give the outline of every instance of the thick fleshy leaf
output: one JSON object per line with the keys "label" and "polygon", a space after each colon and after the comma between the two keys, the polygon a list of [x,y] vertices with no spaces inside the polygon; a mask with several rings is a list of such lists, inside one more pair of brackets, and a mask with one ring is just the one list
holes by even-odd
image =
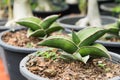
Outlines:
{"label": "thick fleshy leaf", "polygon": [[39,29],[35,31],[34,31],[29,28],[27,32],[27,37],[33,36],[36,37],[44,37],[46,34],[44,30],[43,29]]}
{"label": "thick fleshy leaf", "polygon": [[58,19],[59,15],[53,15],[46,17],[40,24],[40,26],[44,29],[45,29],[49,28],[52,24],[54,22]]}
{"label": "thick fleshy leaf", "polygon": [[27,18],[23,18],[17,21],[16,23],[22,26],[30,28],[33,30],[36,30],[41,28],[39,24],[41,21],[42,20],[36,17],[29,17]]}
{"label": "thick fleshy leaf", "polygon": [[93,41],[95,41],[104,35],[104,34],[108,31],[101,28],[93,27],[91,28],[87,28],[79,31],[77,34],[80,40],[80,42],[79,47],[84,46],[90,45],[91,44],[95,42]]}
{"label": "thick fleshy leaf", "polygon": [[62,38],[51,38],[44,40],[37,44],[41,46],[46,46],[50,47],[59,48],[65,51],[66,52],[71,53],[71,54],[75,52],[78,48],[76,45],[76,44],[69,40]]}
{"label": "thick fleshy leaf", "polygon": [[107,31],[108,29],[107,33],[118,35],[118,34],[120,30],[119,25],[118,27],[118,23],[112,23],[114,24],[109,24],[104,27]]}
{"label": "thick fleshy leaf", "polygon": [[107,50],[103,45],[99,44],[95,44],[91,46],[84,46],[79,49],[79,53],[80,53],[82,57],[89,55],[93,57],[103,57],[110,58],[111,60],[111,56],[109,55]]}
{"label": "thick fleshy leaf", "polygon": [[65,29],[59,26],[53,26],[55,27],[48,28],[46,31],[46,32],[48,35],[54,32]]}
{"label": "thick fleshy leaf", "polygon": [[78,37],[75,32],[72,31],[72,39],[75,44],[79,44],[80,43],[80,39]]}

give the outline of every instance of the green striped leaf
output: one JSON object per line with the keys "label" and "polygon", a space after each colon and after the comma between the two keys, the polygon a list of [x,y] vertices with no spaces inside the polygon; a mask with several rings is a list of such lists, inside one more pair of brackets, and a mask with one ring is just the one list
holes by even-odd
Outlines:
{"label": "green striped leaf", "polygon": [[44,30],[43,29],[39,29],[35,31],[34,31],[29,28],[27,32],[27,37],[33,36],[36,37],[44,37],[46,34]]}
{"label": "green striped leaf", "polygon": [[47,39],[42,41],[39,43],[37,44],[41,46],[46,46],[50,47],[59,48],[65,51],[66,52],[71,53],[71,54],[75,52],[78,48],[76,45],[76,44],[69,40],[62,38],[50,38],[52,39]]}
{"label": "green striped leaf", "polygon": [[101,28],[98,28],[94,27],[92,28],[87,28],[82,30],[77,33],[78,36],[81,41],[79,45],[79,47],[84,46],[85,46],[89,45],[93,43],[98,39],[104,35],[104,34],[108,31]]}
{"label": "green striped leaf", "polygon": [[59,15],[52,15],[47,17],[40,23],[40,24],[43,29],[48,29],[52,24],[53,23],[58,19]]}
{"label": "green striped leaf", "polygon": [[103,45],[99,44],[95,44],[91,46],[84,46],[79,49],[79,53],[80,53],[82,57],[89,55],[93,57],[103,57],[110,58],[111,59],[110,55],[109,55],[107,50]]}
{"label": "green striped leaf", "polygon": [[48,28],[46,31],[46,32],[48,35],[54,32],[65,29],[59,26],[53,26],[55,27]]}
{"label": "green striped leaf", "polygon": [[22,26],[30,28],[33,30],[36,30],[41,28],[39,24],[41,21],[42,20],[36,17],[30,17],[28,18],[23,18],[17,21],[16,23]]}
{"label": "green striped leaf", "polygon": [[72,39],[75,44],[79,44],[80,43],[80,39],[78,37],[75,32],[72,31]]}

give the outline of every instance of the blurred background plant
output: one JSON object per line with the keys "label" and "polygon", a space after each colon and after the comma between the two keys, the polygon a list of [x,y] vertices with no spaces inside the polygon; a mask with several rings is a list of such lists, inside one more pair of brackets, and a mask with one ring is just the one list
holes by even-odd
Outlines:
{"label": "blurred background plant", "polygon": [[114,9],[112,9],[113,15],[116,15],[113,13],[117,13],[119,16],[120,18],[120,0],[115,0],[116,6],[112,8]]}
{"label": "blurred background plant", "polygon": [[9,0],[0,0],[0,19],[2,19],[6,17],[7,17],[7,6],[8,8],[7,1]]}
{"label": "blurred background plant", "polygon": [[78,0],[78,7],[80,11],[82,16],[85,16],[87,12],[87,0]]}
{"label": "blurred background plant", "polygon": [[[31,4],[32,10],[39,11],[46,11],[47,12],[58,11],[62,9],[62,5],[66,4],[65,3],[65,1],[63,0],[31,0]],[[60,7],[60,5],[61,5],[61,6]]]}

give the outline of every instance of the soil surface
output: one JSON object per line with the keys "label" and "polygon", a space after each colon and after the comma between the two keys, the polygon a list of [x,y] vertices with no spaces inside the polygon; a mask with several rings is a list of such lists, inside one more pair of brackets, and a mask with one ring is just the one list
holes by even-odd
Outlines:
{"label": "soil surface", "polygon": [[37,43],[41,41],[42,40],[37,37],[29,37],[29,39],[26,35],[27,31],[25,30],[21,30],[19,31],[11,32],[7,32],[7,33],[3,35],[2,40],[8,44],[11,45],[20,47],[33,48],[31,47],[38,48],[41,46],[37,46]]}
{"label": "soil surface", "polygon": [[46,59],[42,57],[38,57],[30,56],[30,58],[26,64],[26,66],[29,71],[42,77],[49,78],[51,80],[107,80],[111,78],[116,76],[120,76],[120,65],[118,64],[113,63],[110,61],[104,58],[95,59],[91,60],[86,64],[83,63],[78,61],[66,61],[59,59],[54,60]]}
{"label": "soil surface", "polygon": [[[27,32],[26,30],[20,30],[18,31],[12,32],[8,32],[2,36],[2,40],[6,43],[10,45],[21,47],[32,48],[40,48],[44,46],[39,46],[36,44],[42,40],[43,39],[41,39],[37,37],[29,37],[29,38],[26,36]],[[67,35],[63,33],[63,34],[55,32],[50,35],[55,36],[59,35],[57,36],[61,35],[64,35],[68,37]]]}

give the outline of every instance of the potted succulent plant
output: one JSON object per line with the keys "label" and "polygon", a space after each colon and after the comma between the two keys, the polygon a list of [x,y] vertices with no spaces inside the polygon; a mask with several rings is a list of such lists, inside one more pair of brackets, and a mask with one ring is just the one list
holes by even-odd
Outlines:
{"label": "potted succulent plant", "polygon": [[[61,36],[55,37],[52,36],[48,38],[43,40],[42,42],[38,43],[38,45],[43,46],[53,47],[56,49],[53,49],[53,48],[46,51],[39,51],[31,54],[25,57],[20,63],[20,70],[21,74],[29,80],[71,80],[80,80],[84,79],[89,80],[109,80],[107,79],[113,80],[116,78],[116,80],[119,79],[120,72],[119,68],[120,68],[119,62],[120,58],[120,55],[114,54],[116,53],[111,53],[109,54],[107,50],[103,45],[95,43],[93,42],[97,39],[107,31],[107,30],[102,29],[98,28],[88,28],[80,31],[76,34],[77,33],[72,32],[72,36],[67,38]],[[116,64],[112,62],[115,59]],[[114,79],[111,78],[115,77]],[[112,57],[112,61],[111,59]]]}
{"label": "potted succulent plant", "polygon": [[69,6],[62,0],[57,0],[59,1],[54,0],[48,1],[50,0],[36,0],[38,1],[33,1],[31,5],[34,7],[32,7],[33,9],[33,14],[36,16],[44,18],[44,17],[55,14],[61,14],[61,16],[65,15],[69,13],[68,10],[69,10]]}
{"label": "potted succulent plant", "polygon": [[29,53],[33,52],[37,50],[44,50],[48,48],[44,47],[38,47],[36,44],[37,42],[42,40],[47,37],[50,36],[51,33],[58,31],[62,29],[63,29],[63,28],[57,25],[53,24],[56,20],[57,18],[58,20],[59,15],[53,15],[48,17],[43,20],[40,19],[36,17],[32,17],[24,18],[21,19],[16,22],[17,23],[23,26],[28,28],[28,30],[25,28],[21,29],[21,28],[14,31],[9,30],[7,31],[2,32],[0,36],[0,44],[3,48],[5,53],[4,53],[6,58],[8,70],[10,74],[10,79],[13,80],[24,80],[24,77],[21,76],[18,68],[20,60]]}

